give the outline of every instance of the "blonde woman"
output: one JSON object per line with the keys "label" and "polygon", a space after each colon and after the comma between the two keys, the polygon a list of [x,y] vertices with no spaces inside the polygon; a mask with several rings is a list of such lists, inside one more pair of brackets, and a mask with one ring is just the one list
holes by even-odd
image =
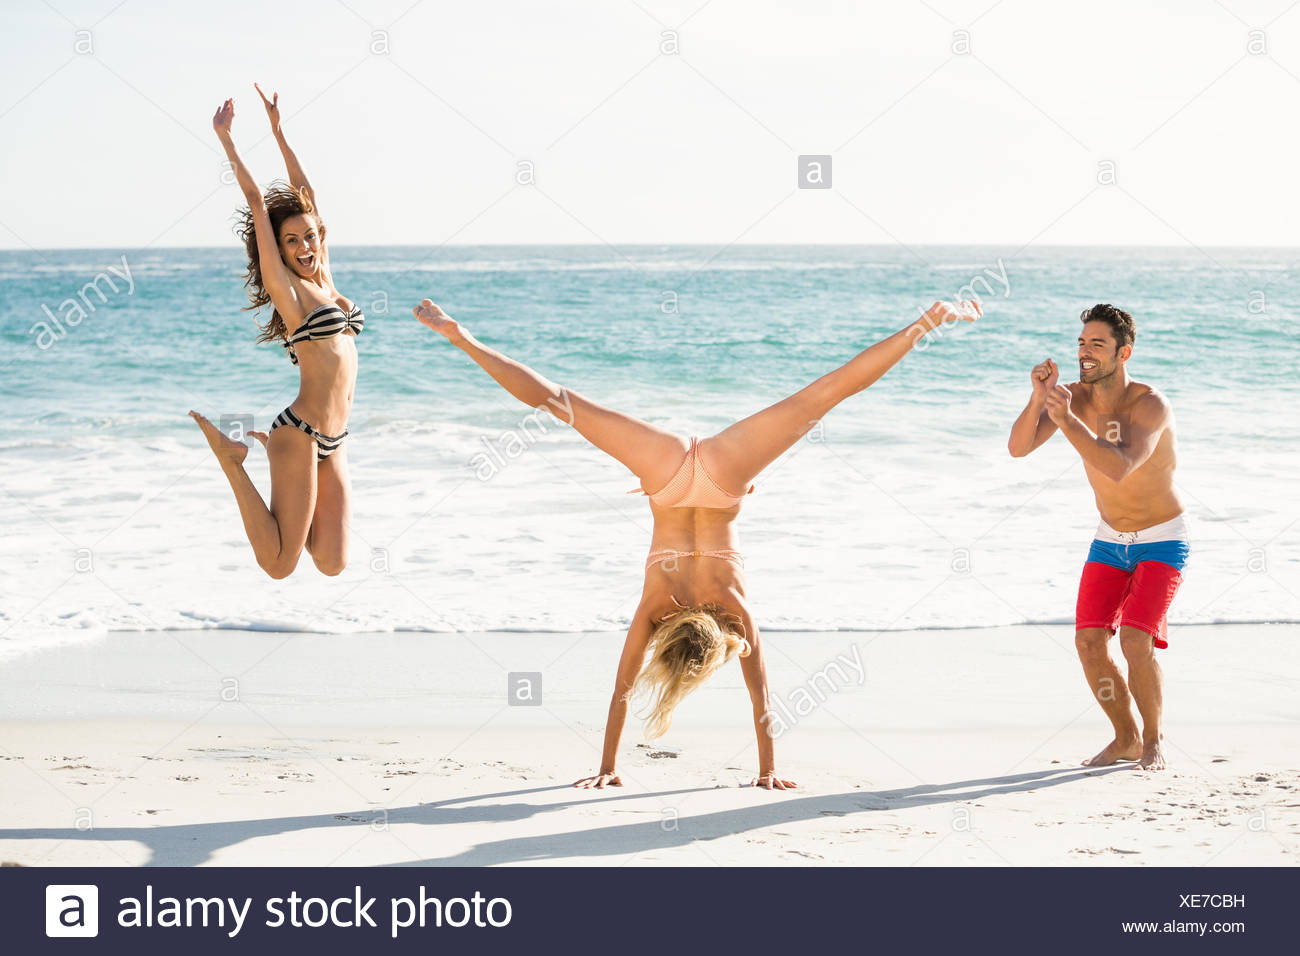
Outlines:
{"label": "blonde woman", "polygon": [[347,559],[351,492],[345,439],[358,368],[355,338],[362,330],[365,317],[356,305],[342,296],[333,284],[324,223],[319,214],[314,191],[281,129],[277,93],[270,100],[257,88],[285,163],[290,183],[273,184],[264,195],[235,148],[231,132],[234,116],[233,99],[222,103],[212,121],[248,205],[239,213],[239,230],[248,258],[245,282],[253,310],[269,305],[272,312],[257,341],[280,342],[300,375],[297,398],[275,418],[268,432],[249,432],[266,447],[271,477],[270,504],[266,504],[243,467],[248,447],[229,437],[198,412],[190,412],[213,450],[234,493],[246,533],[259,566],[272,578],[283,579],[294,571],[305,548],[320,572],[332,576],[343,572]]}
{"label": "blonde woman", "polygon": [[944,323],[975,320],[982,312],[977,302],[936,303],[914,322],[788,398],[706,438],[684,438],[590,401],[481,343],[427,298],[413,310],[417,319],[461,349],[508,392],[529,407],[548,409],[634,473],[649,501],[654,521],[642,597],[634,614],[620,658],[606,725],[602,762],[598,773],[575,782],[577,788],[622,786],[615,764],[631,696],[642,691],[649,696],[648,736],[656,737],[668,730],[675,707],[729,659],[738,658],[751,701],[758,753],[758,773],[750,785],[784,790],[796,784],[777,775],[773,737],[767,732],[768,690],[759,631],[750,612],[734,526],[744,496],[753,491],[752,481],[836,405],[874,383],[910,351],[919,337]]}

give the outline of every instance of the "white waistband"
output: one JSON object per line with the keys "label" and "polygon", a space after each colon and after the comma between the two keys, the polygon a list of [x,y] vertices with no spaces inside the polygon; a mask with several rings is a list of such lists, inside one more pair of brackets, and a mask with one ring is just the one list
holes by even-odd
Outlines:
{"label": "white waistband", "polygon": [[1144,529],[1131,532],[1118,531],[1102,520],[1095,535],[1098,540],[1127,545],[1173,540],[1188,541],[1188,530],[1184,515],[1180,515],[1170,520]]}

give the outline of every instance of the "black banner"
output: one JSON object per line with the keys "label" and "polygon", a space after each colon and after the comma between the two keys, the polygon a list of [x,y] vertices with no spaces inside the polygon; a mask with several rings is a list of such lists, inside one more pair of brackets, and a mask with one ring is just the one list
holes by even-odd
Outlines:
{"label": "black banner", "polygon": [[128,869],[0,868],[0,910],[4,952],[268,953],[290,944],[317,954],[391,948],[429,952],[517,953],[536,950],[637,953],[751,949],[774,953],[845,947],[930,952],[941,946],[995,952],[1293,952],[1300,876],[1292,869],[801,869],[410,869],[184,868]]}

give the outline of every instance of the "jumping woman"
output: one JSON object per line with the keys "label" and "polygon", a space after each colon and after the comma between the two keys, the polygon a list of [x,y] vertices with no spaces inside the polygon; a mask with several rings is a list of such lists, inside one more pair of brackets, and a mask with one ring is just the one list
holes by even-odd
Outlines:
{"label": "jumping woman", "polygon": [[917,339],[943,323],[975,320],[982,312],[977,302],[936,303],[913,324],[876,344],[788,398],[707,438],[684,438],[590,401],[481,343],[427,298],[413,311],[417,319],[461,349],[511,395],[532,408],[546,408],[632,472],[649,500],[654,522],[641,600],[634,613],[619,663],[605,731],[600,772],[575,783],[580,788],[622,786],[615,763],[631,696],[646,691],[650,704],[646,731],[653,738],[668,730],[675,707],[725,662],[738,656],[751,701],[758,753],[758,775],[750,785],[782,790],[796,785],[776,775],[773,737],[767,732],[768,690],[759,632],[748,607],[741,557],[733,527],[745,495],[753,491],[752,481],[835,406],[874,383],[910,351]]}
{"label": "jumping woman", "polygon": [[314,191],[281,129],[277,93],[269,101],[257,86],[287,169],[289,184],[275,183],[264,194],[238,154],[232,139],[233,100],[228,99],[214,114],[213,124],[249,206],[240,212],[239,234],[249,256],[245,284],[254,310],[269,304],[273,310],[257,341],[280,341],[301,375],[298,396],[273,422],[269,433],[249,432],[266,447],[272,483],[269,508],[243,468],[248,446],[231,439],[198,412],[190,411],[216,455],[236,497],[245,530],[260,567],[273,578],[282,579],[293,572],[305,547],[321,573],[339,575],[347,563],[350,489],[345,438],[359,362],[354,340],[365,324],[361,310],[338,293],[332,279],[324,224],[319,215]]}

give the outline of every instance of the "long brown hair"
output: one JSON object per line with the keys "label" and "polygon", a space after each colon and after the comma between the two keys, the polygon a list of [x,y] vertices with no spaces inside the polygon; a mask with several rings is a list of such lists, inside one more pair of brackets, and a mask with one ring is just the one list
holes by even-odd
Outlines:
{"label": "long brown hair", "polygon": [[[281,181],[271,183],[264,195],[264,202],[272,228],[278,243],[281,227],[285,220],[297,215],[309,215],[316,221],[322,243],[325,238],[325,226],[307,193]],[[272,302],[265,287],[257,242],[255,222],[251,209],[246,207],[237,211],[235,233],[244,243],[248,259],[248,264],[244,282],[251,304],[243,310],[257,310]],[[287,339],[288,333],[284,320],[274,308],[266,325],[258,325],[260,332],[256,342],[267,342]]]}
{"label": "long brown hair", "polygon": [[683,699],[733,656],[748,656],[752,647],[743,635],[744,628],[740,618],[714,603],[682,608],[660,621],[652,635],[650,657],[636,683],[635,691],[648,693],[650,710],[647,717],[646,734],[651,739],[664,735],[671,724],[673,712]]}

